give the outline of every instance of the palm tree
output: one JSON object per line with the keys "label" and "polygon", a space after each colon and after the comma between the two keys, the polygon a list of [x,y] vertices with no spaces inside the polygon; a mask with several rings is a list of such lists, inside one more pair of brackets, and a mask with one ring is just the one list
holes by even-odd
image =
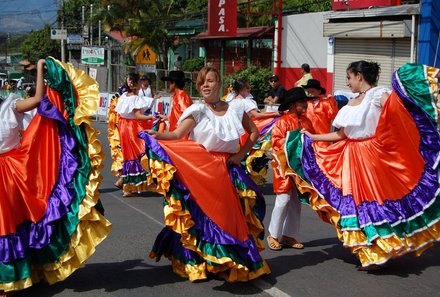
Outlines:
{"label": "palm tree", "polygon": [[129,36],[134,36],[135,38],[127,44],[125,50],[134,57],[143,46],[147,44],[157,52],[160,64],[164,66],[168,65],[167,56],[168,49],[173,46],[174,37],[168,34],[169,29],[172,28],[176,21],[181,20],[184,10],[183,1],[163,0],[158,0],[154,1],[148,0],[108,0],[102,2],[104,9],[100,10],[99,16],[103,21],[104,31],[117,30]]}

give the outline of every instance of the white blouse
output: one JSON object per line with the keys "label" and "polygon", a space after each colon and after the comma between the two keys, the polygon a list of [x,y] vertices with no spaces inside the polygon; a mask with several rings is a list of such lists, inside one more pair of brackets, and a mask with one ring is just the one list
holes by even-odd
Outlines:
{"label": "white blouse", "polygon": [[0,105],[0,154],[5,153],[13,149],[20,147],[20,129],[23,129],[23,114],[16,112],[16,101],[20,99],[19,95],[14,94],[10,94]]}
{"label": "white blouse", "polygon": [[256,101],[252,99],[254,97],[248,98],[250,97],[246,97],[243,101],[245,108],[245,112],[249,115],[250,115],[250,111],[254,110],[258,111],[258,107]]}
{"label": "white blouse", "polygon": [[383,87],[375,87],[366,92],[365,96],[362,102],[358,105],[353,106],[347,105],[341,108],[333,122],[333,126],[337,128],[343,127],[347,137],[351,139],[359,139],[368,138],[375,135],[376,130],[382,109],[380,100],[383,93],[390,93],[390,89]]}
{"label": "white blouse", "polygon": [[183,120],[189,116],[193,116],[196,122],[196,125],[190,134],[189,138],[204,146],[209,151],[235,153],[239,151],[239,137],[245,133],[242,123],[244,112],[244,105],[241,100],[233,100],[227,104],[229,105],[227,112],[222,116],[218,116],[213,113],[208,106],[202,103],[198,104],[193,104],[184,111],[178,122],[179,125]]}
{"label": "white blouse", "polygon": [[144,97],[152,98],[153,97],[151,87],[149,86],[148,85],[147,89],[143,90],[145,89],[140,89],[138,95]]}
{"label": "white blouse", "polygon": [[115,110],[122,118],[131,119],[135,119],[134,109],[140,109],[141,113],[143,113],[152,107],[154,99],[150,97],[147,97],[135,95],[128,96],[125,92],[118,100]]}

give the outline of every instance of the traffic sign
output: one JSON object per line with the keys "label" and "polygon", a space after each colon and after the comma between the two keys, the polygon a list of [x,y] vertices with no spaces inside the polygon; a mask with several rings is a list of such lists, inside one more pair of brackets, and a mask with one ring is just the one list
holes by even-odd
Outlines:
{"label": "traffic sign", "polygon": [[140,64],[151,64],[155,65],[156,63],[157,54],[153,51],[154,50],[147,45],[145,45],[138,51],[135,62],[137,65]]}
{"label": "traffic sign", "polygon": [[56,40],[60,40],[67,39],[67,30],[63,29],[51,29],[51,39]]}

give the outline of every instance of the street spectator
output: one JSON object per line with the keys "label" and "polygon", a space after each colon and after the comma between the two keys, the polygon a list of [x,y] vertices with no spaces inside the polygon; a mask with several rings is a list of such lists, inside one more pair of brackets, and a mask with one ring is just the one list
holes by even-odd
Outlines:
{"label": "street spectator", "polygon": [[151,80],[145,75],[143,75],[140,77],[140,81],[141,85],[140,87],[139,94],[140,96],[152,98],[156,99],[160,97],[161,96],[156,96],[153,91],[151,84]]}
{"label": "street spectator", "polygon": [[296,87],[300,87],[303,85],[307,84],[308,80],[313,79],[313,78],[310,72],[310,65],[305,63],[301,65],[301,72],[302,76],[295,84]]}
{"label": "street spectator", "polygon": [[264,100],[264,103],[268,105],[281,104],[284,102],[284,98],[286,90],[284,88],[281,84],[278,75],[274,75],[270,77],[269,82],[269,83],[271,87],[270,91],[268,92]]}
{"label": "street spectator", "polygon": [[22,85],[24,80],[24,77],[22,77],[18,80],[17,85],[17,89],[20,90],[22,89]]}
{"label": "street spectator", "polygon": [[175,62],[174,63],[174,69],[172,70],[181,71],[183,66],[182,60],[182,57],[181,56],[177,56],[177,58]]}

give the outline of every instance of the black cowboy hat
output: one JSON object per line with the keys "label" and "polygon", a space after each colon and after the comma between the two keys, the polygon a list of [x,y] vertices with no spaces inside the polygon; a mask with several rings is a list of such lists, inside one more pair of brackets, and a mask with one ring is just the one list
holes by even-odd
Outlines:
{"label": "black cowboy hat", "polygon": [[193,82],[189,79],[185,78],[184,73],[183,71],[178,71],[178,70],[176,71],[170,71],[168,75],[161,78],[161,80],[165,81],[180,82]]}
{"label": "black cowboy hat", "polygon": [[302,85],[303,89],[312,88],[319,90],[321,90],[321,94],[325,94],[326,93],[326,89],[322,87],[321,88],[320,81],[319,81],[315,79],[309,79],[306,85]]}
{"label": "black cowboy hat", "polygon": [[307,96],[304,89],[300,87],[296,87],[286,91],[285,95],[284,102],[279,106],[278,111],[283,111],[288,110],[291,104],[302,100],[309,100],[317,98],[316,96]]}

